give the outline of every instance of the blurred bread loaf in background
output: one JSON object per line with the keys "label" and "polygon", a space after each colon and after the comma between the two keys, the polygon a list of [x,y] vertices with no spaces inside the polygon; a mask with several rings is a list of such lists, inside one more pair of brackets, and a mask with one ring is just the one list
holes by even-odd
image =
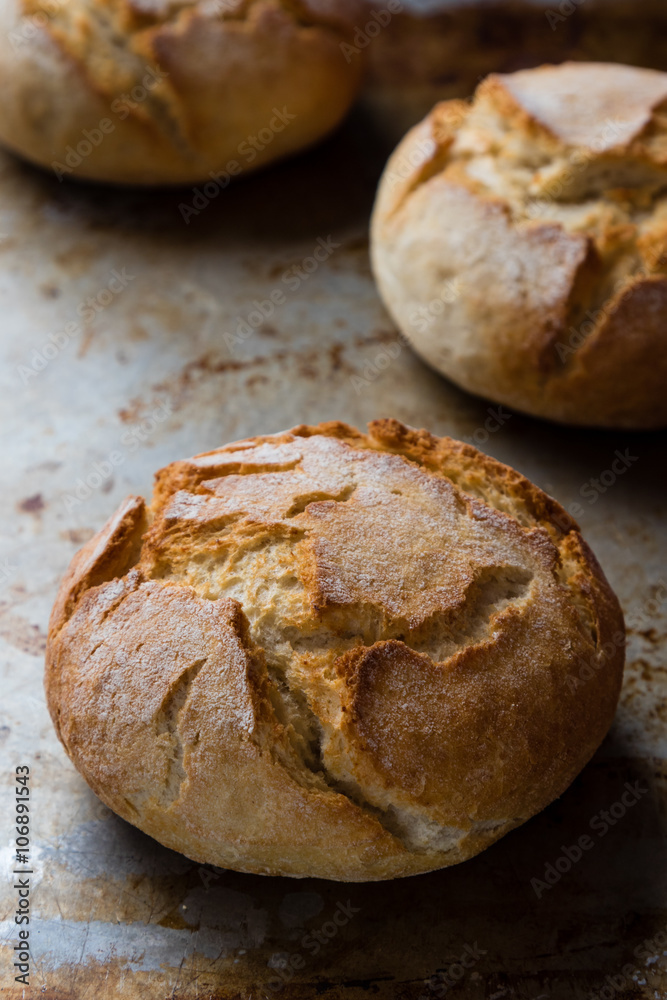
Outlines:
{"label": "blurred bread loaf in background", "polygon": [[372,261],[380,292],[398,327],[430,364],[469,391],[526,412],[562,422],[604,427],[645,428],[667,425],[667,350],[667,73],[606,63],[566,63],[488,77],[478,88],[473,102],[443,101],[403,139],[389,161],[381,181],[372,224]]}
{"label": "blurred bread loaf in background", "polygon": [[341,46],[349,40],[359,16],[355,0],[139,0],[4,0],[0,8],[0,141],[29,160],[54,170],[58,178],[71,177],[130,184],[178,184],[212,179],[220,183],[302,149],[324,136],[342,120],[356,95],[362,72],[362,59],[346,59]]}

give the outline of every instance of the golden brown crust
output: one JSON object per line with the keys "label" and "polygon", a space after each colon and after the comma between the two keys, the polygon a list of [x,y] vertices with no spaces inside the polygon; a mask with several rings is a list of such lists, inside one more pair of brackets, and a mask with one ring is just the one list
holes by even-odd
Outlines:
{"label": "golden brown crust", "polygon": [[353,880],[389,878],[456,863],[484,848],[560,794],[597,748],[613,717],[622,675],[624,636],[621,610],[592,554],[561,507],[517,473],[461,443],[380,419],[364,434],[338,422],[242,441],[160,470],[151,507],[132,498],[75,560],[53,610],[47,654],[46,695],[60,738],[78,769],[108,806],[165,844],[200,860],[248,871]]}
{"label": "golden brown crust", "polygon": [[26,157],[65,176],[132,184],[171,184],[207,181],[215,174],[223,187],[237,173],[253,170],[315,142],[339,123],[353,101],[360,79],[361,59],[345,60],[341,47],[350,37],[358,9],[356,0],[185,0],[144,3],[136,0],[72,0],[44,5],[44,0],[8,0],[0,14],[0,84],[4,98],[0,118],[0,140]]}
{"label": "golden brown crust", "polygon": [[479,86],[472,105],[445,101],[404,138],[386,166],[372,220],[372,258],[381,294],[398,325],[426,360],[466,389],[527,412],[565,422],[600,426],[655,427],[667,424],[667,401],[662,389],[667,379],[667,354],[662,347],[667,294],[667,74],[619,65],[568,63],[509,74],[493,74]]}

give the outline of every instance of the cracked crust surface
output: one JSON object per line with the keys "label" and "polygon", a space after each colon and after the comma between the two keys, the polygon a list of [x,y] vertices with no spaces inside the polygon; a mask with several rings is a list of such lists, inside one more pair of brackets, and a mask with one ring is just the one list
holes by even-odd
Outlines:
{"label": "cracked crust surface", "polygon": [[463,861],[533,815],[562,793],[602,741],[616,709],[624,658],[624,626],[618,602],[574,523],[558,504],[517,473],[463,444],[385,420],[371,423],[367,436],[337,422],[246,440],[168,467],[157,474],[152,504],[131,497],[74,559],[53,609],[47,653],[46,688],[50,712],[64,747],[93,790],[116,812],[165,844],[199,861],[252,872],[361,881],[414,874]]}
{"label": "cracked crust surface", "polygon": [[[211,173],[223,171],[230,175],[260,167],[317,141],[339,123],[355,97],[360,77],[360,60],[345,61],[340,45],[350,40],[358,11],[357,0],[56,0],[7,0],[0,11],[0,86],[4,97],[0,118],[0,141],[29,159],[46,167],[60,164],[66,176],[133,184],[169,184],[208,181]],[[75,152],[83,141],[84,156]]]}
{"label": "cracked crust surface", "polygon": [[429,363],[467,390],[532,414],[568,423],[636,428],[667,425],[665,326],[667,318],[667,73],[613,64],[567,63],[488,77],[478,88],[473,102],[443,101],[403,139],[384,170],[372,221],[372,262],[382,297],[397,324]]}

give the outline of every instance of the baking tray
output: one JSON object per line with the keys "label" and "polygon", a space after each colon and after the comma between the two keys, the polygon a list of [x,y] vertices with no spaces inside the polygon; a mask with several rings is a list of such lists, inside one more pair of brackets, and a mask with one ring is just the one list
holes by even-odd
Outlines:
{"label": "baking tray", "polygon": [[[99,998],[301,998],[433,1000],[449,994],[456,1000],[667,998],[667,855],[665,850],[667,751],[665,435],[580,431],[534,421],[464,394],[423,365],[401,342],[376,296],[368,265],[367,224],[378,174],[398,126],[390,98],[412,57],[396,62],[401,39],[387,34],[363,101],[343,128],[325,145],[221,192],[185,224],[180,206],[192,203],[192,190],[145,193],[68,184],[0,155],[0,408],[3,436],[0,548],[0,621],[2,789],[2,993],[8,997]],[[59,579],[72,556],[128,493],[148,494],[154,470],[174,459],[245,436],[338,417],[362,427],[368,419],[387,415],[469,441],[517,468],[566,505],[578,503],[579,521],[623,604],[629,629],[628,666],[617,720],[603,747],[565,795],[539,816],[472,861],[434,874],[379,884],[353,884],[252,876],[200,866],[162,847],[106,810],[78,776],[58,743],[45,707],[42,679],[46,624]],[[15,767],[26,765],[31,769],[31,974],[27,989],[13,979],[17,890],[13,888]],[[404,75],[400,114],[413,120],[426,99],[467,84],[433,78],[433,54],[423,74]],[[279,287],[285,302],[258,321],[250,315]],[[400,27],[411,38],[434,34],[443,21]],[[651,62],[655,35],[646,24],[641,61]],[[594,843],[578,860],[572,848],[584,834]],[[622,805],[627,782],[637,790],[631,805]],[[330,250],[314,267],[314,249],[324,243]],[[488,59],[500,62],[495,41]]]}

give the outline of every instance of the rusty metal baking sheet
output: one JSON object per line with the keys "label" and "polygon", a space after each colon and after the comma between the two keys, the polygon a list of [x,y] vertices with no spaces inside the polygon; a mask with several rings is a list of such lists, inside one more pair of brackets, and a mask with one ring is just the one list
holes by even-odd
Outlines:
{"label": "rusty metal baking sheet", "polygon": [[[192,191],[126,192],[69,184],[0,156],[0,409],[3,434],[0,548],[0,627],[2,788],[1,991],[9,997],[98,998],[286,998],[434,1000],[566,1000],[667,997],[667,854],[665,850],[667,753],[665,434],[590,433],[536,422],[466,395],[425,367],[400,341],[376,295],[368,265],[367,218],[387,146],[385,133],[366,107],[319,149],[227,188],[184,223],[181,205],[192,201]],[[48,719],[42,688],[44,633],[58,581],[72,556],[128,493],[149,493],[154,470],[171,460],[245,436],[338,417],[359,426],[383,414],[467,440],[515,466],[566,505],[578,504],[580,524],[623,604],[629,629],[628,667],[618,717],[604,746],[566,794],[546,811],[477,858],[450,870],[388,883],[354,885],[253,876],[201,867],[155,843],[104,808],[70,765]],[[14,811],[15,768],[30,767],[30,986],[14,981],[18,934]]]}

